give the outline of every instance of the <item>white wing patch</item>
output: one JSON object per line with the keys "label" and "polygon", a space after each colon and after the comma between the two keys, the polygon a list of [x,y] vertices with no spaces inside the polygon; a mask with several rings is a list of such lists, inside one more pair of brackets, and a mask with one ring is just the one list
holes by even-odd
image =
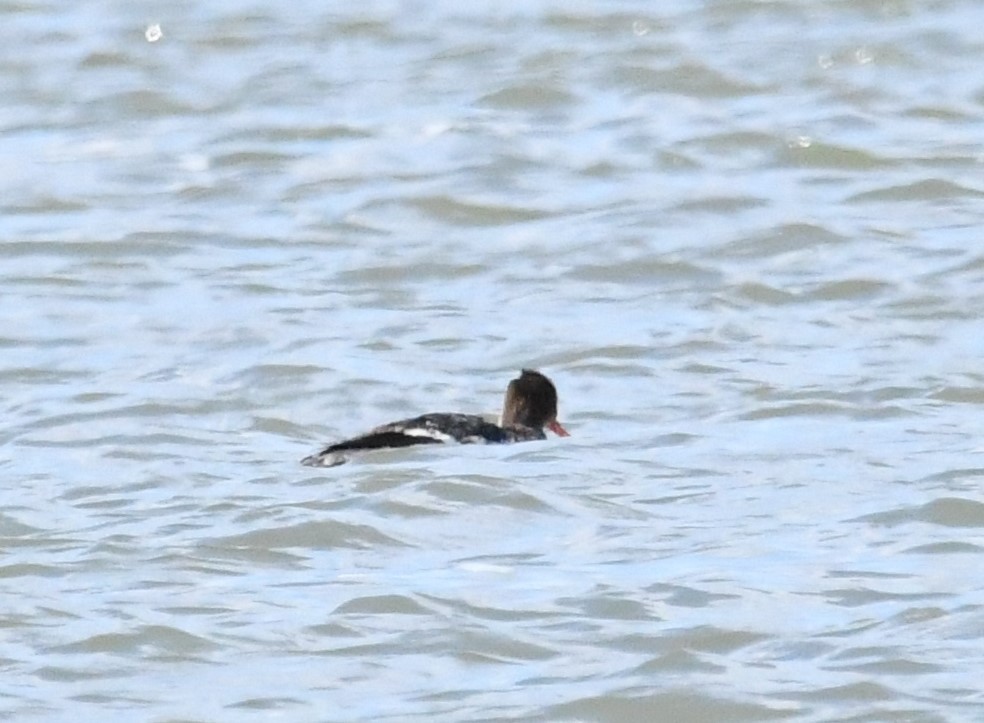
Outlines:
{"label": "white wing patch", "polygon": [[401,430],[401,433],[407,436],[414,437],[429,438],[437,440],[441,442],[452,442],[457,441],[450,435],[435,429],[418,427],[412,427]]}

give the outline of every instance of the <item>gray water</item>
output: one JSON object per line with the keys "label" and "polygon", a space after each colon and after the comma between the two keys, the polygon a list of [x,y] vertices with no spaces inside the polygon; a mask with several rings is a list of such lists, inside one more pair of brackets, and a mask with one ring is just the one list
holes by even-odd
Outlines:
{"label": "gray water", "polygon": [[[186,721],[524,720],[559,721],[984,721],[984,424],[984,73],[984,6],[977,0],[402,3],[56,2],[0,2],[0,411],[0,717],[13,720]],[[296,463],[325,442],[424,411],[496,412],[504,386],[520,367],[539,367],[556,381],[570,438],[512,446],[396,450],[323,471]]]}

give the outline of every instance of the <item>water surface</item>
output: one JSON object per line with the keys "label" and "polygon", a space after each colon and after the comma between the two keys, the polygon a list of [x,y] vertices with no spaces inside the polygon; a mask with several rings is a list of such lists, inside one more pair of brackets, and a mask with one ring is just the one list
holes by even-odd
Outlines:
{"label": "water surface", "polygon": [[[0,3],[7,41],[0,46],[0,376],[2,508],[0,512],[0,715],[18,720],[141,720],[978,721],[984,714],[980,677],[984,623],[982,456],[984,253],[982,9],[977,2],[612,2],[282,4],[93,2],[71,7],[26,0]],[[327,441],[421,411],[495,412],[506,382],[523,366],[541,368],[556,381],[570,438],[517,446],[394,450],[332,470],[304,469],[296,461]]]}

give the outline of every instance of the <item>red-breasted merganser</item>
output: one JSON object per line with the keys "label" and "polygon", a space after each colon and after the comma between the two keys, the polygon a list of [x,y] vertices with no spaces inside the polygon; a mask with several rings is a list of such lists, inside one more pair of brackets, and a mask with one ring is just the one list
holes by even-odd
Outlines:
{"label": "red-breasted merganser", "polygon": [[535,370],[523,369],[519,377],[509,382],[504,401],[500,426],[489,422],[479,415],[448,413],[432,413],[379,426],[363,435],[330,445],[318,453],[304,458],[301,463],[308,466],[329,467],[347,462],[345,453],[360,451],[456,441],[460,443],[507,443],[546,439],[544,427],[563,437],[570,436],[557,420],[557,392],[552,382],[544,375]]}

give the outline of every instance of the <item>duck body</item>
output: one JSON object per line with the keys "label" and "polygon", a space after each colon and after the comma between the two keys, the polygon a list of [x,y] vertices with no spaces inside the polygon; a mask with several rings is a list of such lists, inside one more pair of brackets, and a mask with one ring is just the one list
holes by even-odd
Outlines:
{"label": "duck body", "polygon": [[502,444],[546,439],[544,426],[560,436],[570,436],[556,420],[556,390],[548,378],[533,370],[523,370],[520,377],[509,383],[503,408],[502,423],[497,425],[478,415],[453,413],[431,413],[379,426],[362,435],[329,445],[319,452],[302,459],[301,463],[308,466],[329,467],[344,463],[348,453],[383,449],[452,442],[463,444],[485,443]]}

